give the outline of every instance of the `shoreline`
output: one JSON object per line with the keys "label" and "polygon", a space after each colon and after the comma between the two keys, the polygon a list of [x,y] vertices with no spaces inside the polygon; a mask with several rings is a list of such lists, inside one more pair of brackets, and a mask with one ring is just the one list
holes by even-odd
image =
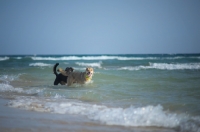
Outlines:
{"label": "shoreline", "polygon": [[147,132],[175,132],[175,130],[173,129],[158,128],[150,127],[143,128],[139,127],[132,127],[118,126],[106,125],[99,122],[88,119],[83,116],[64,114],[59,114],[40,112],[30,111],[14,108],[13,108],[6,106],[9,101],[9,99],[7,99],[0,97],[0,110],[1,108],[0,117],[0,130],[6,132],[23,132],[32,131],[37,132],[41,131],[46,132],[52,132],[59,131],[64,132],[68,131],[83,132],[103,132],[101,131],[110,132],[122,132],[120,131],[129,132],[133,131],[136,132],[142,132],[140,131]]}

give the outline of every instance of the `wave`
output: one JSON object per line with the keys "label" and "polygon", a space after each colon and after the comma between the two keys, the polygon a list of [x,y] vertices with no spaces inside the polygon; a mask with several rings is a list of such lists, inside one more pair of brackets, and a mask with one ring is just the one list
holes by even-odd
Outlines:
{"label": "wave", "polygon": [[24,93],[24,90],[21,88],[15,88],[12,86],[8,84],[0,84],[0,92],[13,92]]}
{"label": "wave", "polygon": [[175,64],[159,63],[149,63],[149,66],[130,66],[118,68],[118,70],[132,70],[130,71],[135,70],[149,69],[153,69],[168,70],[199,70],[200,68],[200,63],[191,63]]}
{"label": "wave", "polygon": [[[58,57],[54,57],[48,56],[50,57],[43,57],[39,56],[29,57],[33,60],[48,60],[55,61],[62,60],[60,61],[71,60],[123,60],[121,61],[126,60],[163,60],[167,59],[165,60],[169,60],[186,59],[184,58],[193,59],[200,59],[200,57],[198,56],[176,56],[170,57],[156,56],[158,57],[150,56],[145,57],[143,56],[144,57],[134,56],[118,56],[112,55],[114,56],[105,55],[101,55],[99,56],[66,56]],[[0,57],[0,61],[8,60],[13,57],[9,57],[5,56],[6,57]],[[16,59],[23,59],[27,57],[21,56],[17,56],[19,57],[15,57],[13,58]]]}
{"label": "wave", "polygon": [[138,60],[151,59],[149,60],[155,59],[159,59],[156,57],[130,57],[114,56],[84,56],[80,57],[76,56],[66,56],[64,57],[30,57],[34,60],[55,60],[53,61],[62,60]]}
{"label": "wave", "polygon": [[10,59],[9,57],[0,57],[0,61],[4,61]]}
{"label": "wave", "polygon": [[22,59],[22,57],[15,57],[15,59],[19,59],[18,60]]}
{"label": "wave", "polygon": [[52,64],[48,64],[39,62],[37,63],[30,63],[29,66],[40,67],[52,66]]}
{"label": "wave", "polygon": [[80,101],[66,99],[58,100],[60,99],[56,100],[55,99],[60,96],[55,95],[57,96],[53,99],[30,97],[19,97],[14,100],[12,100],[7,104],[11,107],[19,108],[28,110],[32,110],[42,112],[48,112],[62,114],[73,114],[85,116],[90,119],[94,120],[99,121],[108,125],[119,125],[123,126],[144,127],[160,127],[173,128],[177,128],[183,131],[185,131],[189,130],[192,132],[197,132],[200,128],[199,124],[200,122],[200,117],[190,117],[192,116],[182,114],[180,115],[174,113],[170,113],[164,110],[162,106],[160,105],[154,106],[150,105],[142,107],[137,107],[132,106],[125,108],[116,108],[112,107],[112,108],[102,105],[100,105],[84,103]]}
{"label": "wave", "polygon": [[191,70],[195,69],[196,70],[200,69],[200,63],[188,63],[178,64],[174,64],[160,63],[150,63],[150,67],[152,67],[156,69],[160,69],[165,70],[165,69],[170,70],[182,70],[187,69]]}
{"label": "wave", "polygon": [[175,59],[182,59],[186,58],[195,59],[199,59],[200,57],[196,56],[198,57],[193,56],[195,57],[176,56],[172,57],[141,57],[125,56],[111,56],[103,55],[101,56],[71,56],[55,57],[31,57],[32,60],[51,60],[55,61],[60,60],[123,60],[121,61],[126,60],[156,60],[165,59],[169,60],[173,59],[177,60]]}
{"label": "wave", "polygon": [[44,89],[38,88],[15,88],[8,84],[0,84],[0,92],[13,92],[25,94],[37,94],[37,97],[33,96],[18,96],[13,100],[9,101],[8,106],[27,110],[31,110],[41,112],[45,112],[61,114],[74,114],[84,116],[92,120],[95,120],[108,125],[132,126],[133,127],[163,127],[177,129],[183,131],[198,132],[200,129],[200,117],[198,116],[193,117],[187,114],[180,114],[174,113],[167,111],[166,112],[160,104],[155,106],[149,105],[141,107],[136,107],[132,106],[124,108],[118,107],[108,107],[104,105],[100,105],[92,104],[76,100],[70,99],[66,99],[66,97],[57,93],[50,96],[51,97],[45,95],[47,89],[43,88]]}
{"label": "wave", "polygon": [[7,83],[9,83],[10,82],[18,79],[20,75],[21,75],[23,74],[19,74],[15,75],[0,75],[0,81]]}
{"label": "wave", "polygon": [[18,93],[31,94],[41,93],[43,90],[43,89],[36,88],[26,89],[20,88],[16,88],[11,85],[2,83],[0,83],[0,92],[14,92]]}
{"label": "wave", "polygon": [[89,67],[94,67],[101,68],[101,66],[102,62],[93,63],[89,63],[79,62],[74,63],[80,66]]}

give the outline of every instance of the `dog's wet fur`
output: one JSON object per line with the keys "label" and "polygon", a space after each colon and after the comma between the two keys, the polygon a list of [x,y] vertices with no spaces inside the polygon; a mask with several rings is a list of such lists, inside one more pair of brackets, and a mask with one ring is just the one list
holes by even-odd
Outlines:
{"label": "dog's wet fur", "polygon": [[85,84],[83,83],[89,82],[92,78],[94,72],[93,68],[89,68],[91,67],[87,68],[86,68],[85,72],[72,72],[68,73],[68,76],[67,85],[70,86],[74,83]]}
{"label": "dog's wet fur", "polygon": [[59,64],[60,63],[56,63],[53,68],[53,71],[56,76],[56,78],[54,82],[54,85],[59,85],[57,84],[66,85],[67,84],[68,76],[68,74],[74,71],[75,70],[71,67],[67,67],[65,70],[65,71],[60,68],[57,70],[61,73],[58,74],[56,71],[56,69]]}

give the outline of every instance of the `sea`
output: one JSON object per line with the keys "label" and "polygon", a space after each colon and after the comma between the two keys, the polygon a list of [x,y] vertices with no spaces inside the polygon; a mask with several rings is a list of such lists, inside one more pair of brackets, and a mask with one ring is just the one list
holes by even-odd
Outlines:
{"label": "sea", "polygon": [[[109,126],[110,130],[116,127],[131,128],[130,131],[140,131],[141,129],[150,132],[157,128],[161,131],[186,132],[200,132],[200,54],[113,54],[100,54],[96,55],[0,55],[0,98],[7,100],[6,107],[28,111],[34,111],[40,113],[52,113],[58,116],[72,116],[80,118],[84,123],[84,119],[90,122],[95,122],[103,128]],[[91,82],[84,84],[73,84],[72,86],[62,85],[53,86],[56,77],[53,73],[53,66],[59,62],[58,68],[73,67],[75,71],[85,71],[86,67],[90,67],[94,68],[94,75]],[[90,123],[87,127],[90,127]]]}

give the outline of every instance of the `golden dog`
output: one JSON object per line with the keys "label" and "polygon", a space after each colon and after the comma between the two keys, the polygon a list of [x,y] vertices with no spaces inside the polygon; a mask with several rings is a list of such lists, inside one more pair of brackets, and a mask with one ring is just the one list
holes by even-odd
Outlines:
{"label": "golden dog", "polygon": [[86,71],[84,72],[72,72],[68,73],[68,76],[67,85],[70,86],[74,83],[85,84],[83,83],[89,82],[92,78],[94,72],[93,68],[86,68]]}

